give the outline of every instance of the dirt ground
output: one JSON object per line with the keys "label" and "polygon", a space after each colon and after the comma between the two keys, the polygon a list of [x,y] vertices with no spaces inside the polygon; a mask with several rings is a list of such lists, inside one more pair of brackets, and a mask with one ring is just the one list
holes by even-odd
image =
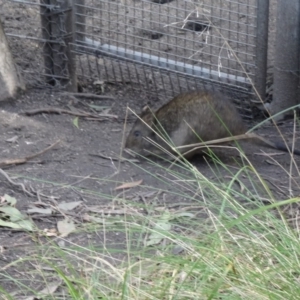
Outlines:
{"label": "dirt ground", "polygon": [[[170,165],[161,161],[162,169],[146,161],[142,161],[136,165],[128,162],[119,163],[108,158],[119,156],[124,134],[124,124],[127,103],[138,110],[142,103],[138,95],[125,96],[119,88],[107,89],[105,95],[114,97],[114,99],[83,99],[77,100],[73,97],[44,90],[29,90],[15,101],[1,104],[0,128],[1,132],[0,148],[1,160],[25,157],[40,151],[59,140],[59,144],[45,153],[22,164],[2,168],[14,183],[10,182],[1,172],[0,177],[0,196],[7,194],[17,199],[16,207],[26,216],[29,208],[54,207],[63,202],[83,201],[80,207],[66,215],[78,224],[86,222],[85,216],[87,212],[104,217],[114,209],[119,210],[125,206],[115,199],[122,199],[130,205],[153,205],[170,208],[183,206],[192,200],[179,195],[188,194],[183,185],[178,184],[167,169]],[[299,195],[299,173],[293,170],[296,175],[291,179],[289,176],[291,160],[289,154],[247,143],[244,150],[252,164],[265,180],[275,197],[285,200],[289,194],[289,184],[290,180],[294,197]],[[2,252],[0,256],[0,269],[18,258],[27,255],[35,244],[31,236],[21,231],[16,231],[1,227],[0,234],[0,247]],[[216,166],[210,158],[197,157],[191,161],[193,166],[209,179],[216,182],[225,182],[231,180],[230,170],[237,172],[241,161],[236,151],[222,150],[219,154],[220,159],[228,166],[228,171]],[[41,113],[31,116],[24,116],[25,111],[46,108],[56,108],[74,111],[79,109],[91,113],[89,105],[106,106],[106,113],[116,116],[102,121],[95,121],[80,117],[76,126],[75,116],[64,114]],[[56,229],[56,222],[64,218],[64,213],[55,208],[54,213],[47,215],[36,213],[29,215],[40,229],[51,230]],[[101,230],[94,234],[78,233],[69,235],[65,240],[80,245],[86,245],[92,240],[94,244],[102,245],[105,233]],[[114,232],[105,237],[107,244],[116,245],[121,249],[125,246],[125,236],[120,232]],[[280,127],[287,140],[292,141],[293,123],[288,121]],[[270,139],[278,139],[278,135],[273,127],[265,127],[258,132]],[[142,184],[127,190],[114,190],[123,183],[135,182],[143,180]],[[174,165],[173,169],[187,179],[194,179],[188,171]],[[250,182],[243,175],[241,179],[251,191],[254,180]],[[125,130],[125,136],[131,126],[134,116],[129,114],[128,125]],[[31,197],[16,183],[23,183],[25,189],[31,192]],[[196,200],[199,205],[203,200],[199,194]],[[296,165],[300,164],[300,157],[295,157]],[[296,143],[300,149],[299,137]],[[104,155],[107,159],[96,155]]]}
{"label": "dirt ground", "polygon": [[[48,233],[53,229],[53,241],[58,242],[57,223],[66,217],[74,221],[77,227],[90,222],[86,215],[105,218],[112,215],[123,217],[124,207],[134,210],[138,207],[166,207],[171,211],[175,208],[179,209],[189,203],[204,203],[204,199],[198,194],[194,200],[188,196],[190,192],[181,182],[177,182],[177,175],[167,170],[169,163],[157,162],[162,168],[144,160],[135,165],[128,162],[120,163],[109,158],[120,155],[123,139],[132,125],[133,115],[129,114],[128,126],[124,126],[127,104],[138,112],[146,103],[158,107],[167,101],[162,97],[150,103],[146,92],[133,92],[129,87],[111,84],[105,87],[104,95],[113,97],[113,99],[76,98],[49,90],[35,89],[29,90],[14,101],[0,103],[0,130],[2,138],[0,140],[0,161],[29,156],[42,150],[59,140],[59,144],[45,153],[29,160],[24,164],[2,167],[0,174],[0,207],[5,193],[17,199],[16,208],[31,219],[38,228]],[[291,159],[289,154],[264,147],[247,143],[243,148],[247,156],[277,199],[283,199],[300,194],[299,174],[294,165],[291,172]],[[30,255],[39,242],[45,242],[41,237],[36,239],[23,231],[0,227],[0,272],[12,272],[7,266],[18,259]],[[35,36],[39,23],[37,7],[20,4],[9,11],[7,2],[0,14],[7,32],[23,36]],[[197,157],[191,161],[192,165],[212,181],[220,183],[230,181],[232,177],[231,171],[235,173],[241,168],[242,163],[237,151],[225,149],[218,152],[220,159],[229,169],[218,167],[209,157]],[[63,239],[66,244],[86,245],[91,244],[100,246],[105,243],[123,250],[126,246],[124,232],[113,231],[108,233],[103,229],[87,235],[85,231],[72,233]],[[30,48],[23,52],[25,41],[16,38],[17,43],[12,46],[17,64],[22,66],[22,70],[34,71],[33,82],[43,73],[40,44],[34,40],[30,40]],[[74,111],[79,110],[95,114],[95,106],[105,106],[105,113],[113,115],[97,121],[68,114],[54,114],[46,112],[30,116],[23,115],[24,111],[45,108],[56,108]],[[294,123],[287,121],[279,127],[287,141],[292,141]],[[257,132],[269,139],[280,140],[275,127],[267,126]],[[186,179],[195,179],[193,173],[174,165],[172,169]],[[80,205],[73,210],[63,211],[58,208],[59,204],[79,201]],[[142,184],[127,190],[115,189],[124,183],[139,182],[141,179]],[[52,208],[51,214],[29,213],[31,208]],[[241,180],[252,192],[255,188],[253,184],[257,179],[250,182],[246,176],[241,176]],[[15,287],[11,281],[1,285],[9,291],[13,291]],[[299,126],[296,133],[296,144],[300,150]],[[299,167],[300,157],[295,157],[295,164]],[[17,279],[23,274],[16,272],[12,275]],[[147,209],[140,209],[138,213],[147,214]],[[199,215],[200,221],[206,216]],[[240,189],[238,183],[235,188]]]}

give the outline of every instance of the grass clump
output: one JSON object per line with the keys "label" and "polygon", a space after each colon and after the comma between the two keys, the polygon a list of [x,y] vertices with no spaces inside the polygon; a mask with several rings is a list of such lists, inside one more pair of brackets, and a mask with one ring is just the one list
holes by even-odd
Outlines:
{"label": "grass clump", "polygon": [[[102,212],[101,222],[86,222],[77,227],[76,238],[68,237],[45,238],[37,242],[27,255],[13,262],[1,269],[2,299],[17,299],[31,295],[43,299],[196,299],[297,299],[300,292],[299,278],[300,272],[299,256],[300,250],[299,235],[297,229],[286,220],[283,207],[297,204],[299,198],[276,199],[266,182],[243,155],[239,166],[233,168],[225,165],[216,157],[212,157],[210,162],[212,166],[210,176],[205,175],[186,160],[170,168],[157,163],[155,167],[163,171],[156,179],[165,185],[165,190],[143,186],[139,189],[152,195],[151,199],[136,200],[130,192],[120,194],[116,197],[107,196],[107,200],[111,200],[115,209],[124,213],[117,215],[112,212],[106,214]],[[84,191],[84,193],[97,197],[97,191]],[[158,200],[167,196],[169,201],[163,203]],[[15,293],[10,289],[10,285],[14,286]]]}

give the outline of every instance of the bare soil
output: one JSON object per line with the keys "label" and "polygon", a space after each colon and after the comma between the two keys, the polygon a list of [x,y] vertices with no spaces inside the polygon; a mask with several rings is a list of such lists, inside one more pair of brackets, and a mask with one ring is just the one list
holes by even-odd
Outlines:
{"label": "bare soil", "polygon": [[[57,146],[45,153],[23,164],[4,167],[3,171],[15,182],[24,183],[25,188],[33,193],[33,196],[27,195],[21,187],[10,182],[0,173],[0,196],[7,194],[17,199],[17,208],[26,215],[29,208],[36,207],[55,207],[62,202],[82,201],[80,208],[69,213],[67,217],[75,221],[78,227],[86,222],[83,216],[96,210],[94,215],[102,218],[127,207],[138,205],[142,206],[149,205],[168,207],[173,210],[175,205],[179,208],[192,201],[186,197],[189,193],[182,184],[178,184],[167,169],[170,165],[165,162],[158,162],[162,169],[144,160],[137,164],[112,160],[108,157],[116,157],[120,154],[122,141],[129,129],[134,118],[133,114],[128,115],[128,126],[124,126],[127,102],[132,107],[139,107],[143,104],[137,94],[126,95],[117,86],[106,91],[106,96],[113,96],[115,100],[109,99],[98,100],[84,99],[77,100],[71,96],[40,90],[30,90],[13,102],[1,103],[0,122],[1,137],[0,144],[1,160],[24,157],[39,152],[56,141],[61,141]],[[297,175],[290,177],[290,169],[291,159],[289,154],[248,143],[244,147],[244,151],[253,165],[265,180],[275,197],[285,200],[289,195],[289,186],[291,186],[294,195],[299,195],[299,173],[291,171]],[[222,149],[218,154],[222,162],[228,166],[227,170],[218,166],[208,157],[197,157],[191,161],[192,165],[211,181],[224,182],[232,179],[231,170],[235,173],[240,169],[242,162],[236,150]],[[1,228],[0,233],[0,246],[1,250],[0,269],[16,259],[28,255],[37,243],[27,233]],[[105,243],[121,250],[125,247],[125,234],[115,231],[108,233],[101,230],[95,234],[78,233],[70,234],[65,240],[80,245],[94,244],[102,245],[105,236]],[[94,113],[89,105],[104,106],[110,108],[106,112],[117,117],[103,118],[103,121],[94,121],[79,117],[77,127],[75,121],[76,115],[44,113],[29,116],[24,115],[25,111],[44,108],[57,108],[75,111],[79,110]],[[30,215],[39,229],[50,230],[56,227],[56,221],[65,218],[65,214],[54,208],[55,214],[45,216],[37,214]],[[287,140],[292,141],[293,123],[288,121],[279,128]],[[269,126],[258,131],[269,139],[280,139],[274,127]],[[115,190],[120,184],[142,180],[142,184],[127,190]],[[188,179],[195,179],[190,172],[174,165],[172,169]],[[241,181],[252,191],[254,179],[250,183],[245,176],[241,176]],[[203,200],[199,194],[195,199],[198,204]],[[295,156],[296,163],[299,167],[300,158]],[[139,213],[147,213],[147,209],[141,209]],[[123,199],[125,203],[120,203],[118,199]],[[10,282],[5,286],[10,290]],[[101,158],[98,154],[103,155],[108,158]],[[300,146],[299,139],[295,143]],[[170,180],[162,181],[163,177]],[[199,219],[204,217],[199,215]]]}
{"label": "bare soil", "polygon": [[[54,213],[46,215],[36,213],[29,215],[39,229],[44,230],[46,234],[53,230],[54,236],[47,239],[41,236],[0,227],[0,273],[21,280],[23,284],[39,289],[28,273],[36,267],[30,264],[25,265],[21,270],[17,270],[10,263],[27,256],[31,256],[37,251],[37,245],[49,243],[49,239],[55,243],[61,242],[56,230],[57,221],[67,218],[71,219],[79,230],[62,239],[66,246],[73,244],[103,248],[117,248],[120,254],[126,247],[126,237],[123,230],[110,229],[99,226],[99,230],[87,234],[85,230],[81,230],[85,224],[92,223],[86,216],[99,217],[105,219],[112,216],[123,218],[126,213],[148,214],[147,206],[164,207],[171,211],[178,210],[190,203],[198,205],[200,211],[205,205],[201,195],[194,195],[194,200],[189,197],[190,192],[182,182],[178,181],[175,173],[171,174],[168,168],[170,164],[157,160],[158,166],[144,160],[137,164],[116,161],[109,158],[118,156],[121,152],[122,143],[135,117],[129,112],[127,126],[125,122],[127,105],[138,112],[147,103],[157,108],[168,100],[157,95],[157,99],[149,99],[147,91],[133,92],[129,85],[106,85],[104,94],[115,99],[81,99],[47,90],[29,90],[13,102],[0,103],[0,160],[25,157],[41,151],[59,139],[59,145],[45,153],[22,164],[2,167],[3,171],[15,182],[10,182],[1,172],[0,177],[0,196],[7,194],[16,198],[17,202],[16,206],[23,214],[28,215],[28,208],[51,208]],[[248,143],[243,148],[249,160],[265,181],[276,199],[285,199],[291,196],[298,196],[300,192],[299,175],[295,167],[291,168],[291,158],[289,154]],[[8,0],[2,7],[1,17],[7,32],[23,36],[36,37],[39,26],[38,7],[21,4],[9,10]],[[192,165],[211,181],[218,183],[228,182],[244,163],[236,150],[218,150],[218,156],[228,169],[222,168],[207,156],[197,157],[191,161]],[[31,79],[35,84],[43,72],[40,44],[34,38],[27,44],[25,40],[11,37],[12,50],[17,63],[22,69],[36,72]],[[78,123],[75,115],[63,114],[42,113],[31,116],[23,115],[24,111],[45,108],[56,108],[74,111],[81,110],[95,114],[95,109],[88,105],[107,106],[107,113],[118,117],[103,118],[100,122],[79,116]],[[279,127],[286,141],[292,142],[294,126],[293,121],[287,121]],[[277,130],[272,126],[266,126],[257,132],[269,139],[281,140]],[[57,208],[59,203],[81,201],[81,206],[68,212],[63,212]],[[195,180],[193,173],[177,165],[172,167],[172,171],[180,173],[183,178]],[[125,190],[114,189],[124,183],[141,181],[141,185]],[[251,183],[246,176],[239,178],[252,192],[255,188],[253,184],[259,180],[254,177]],[[8,291],[15,291],[16,285],[10,280],[0,282],[1,286]],[[296,133],[296,145],[300,149],[299,126]],[[24,188],[33,195],[28,195],[21,186],[15,183],[24,183]],[[205,214],[198,213],[199,221],[203,221]],[[295,165],[299,166],[300,157],[295,157]],[[268,203],[268,197],[261,191],[263,199]],[[240,185],[236,184],[234,188],[242,190]],[[295,215],[296,210],[289,213]],[[146,47],[150,41],[145,41]],[[26,76],[27,84],[30,80]]]}

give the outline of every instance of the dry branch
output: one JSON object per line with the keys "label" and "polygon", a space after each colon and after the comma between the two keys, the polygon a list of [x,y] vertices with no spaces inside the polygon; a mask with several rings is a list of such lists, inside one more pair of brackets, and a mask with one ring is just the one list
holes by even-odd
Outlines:
{"label": "dry branch", "polygon": [[117,115],[107,114],[94,114],[86,112],[80,111],[74,111],[57,108],[39,108],[41,109],[36,109],[32,110],[24,111],[21,113],[27,116],[32,116],[38,114],[45,113],[52,114],[50,113],[57,114],[67,114],[80,117],[86,117],[91,118],[94,120],[103,120],[98,118],[100,117],[111,118],[118,118],[118,116]]}
{"label": "dry branch", "polygon": [[17,165],[26,163],[27,161],[43,154],[51,149],[57,145],[60,141],[61,140],[57,140],[57,141],[48,147],[41,151],[31,155],[21,158],[9,159],[0,161],[0,167],[12,165]]}
{"label": "dry branch", "polygon": [[77,93],[65,92],[61,94],[64,95],[68,95],[73,96],[79,98],[87,98],[101,100],[115,100],[115,98],[111,96],[99,95],[97,95],[89,93]]}

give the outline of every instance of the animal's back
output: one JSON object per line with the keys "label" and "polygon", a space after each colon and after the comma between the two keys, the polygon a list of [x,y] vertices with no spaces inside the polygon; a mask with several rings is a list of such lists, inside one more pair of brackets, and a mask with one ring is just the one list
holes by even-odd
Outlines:
{"label": "animal's back", "polygon": [[175,145],[180,146],[199,142],[199,139],[203,141],[207,141],[245,133],[246,129],[242,120],[235,107],[226,96],[221,95],[219,91],[197,91],[179,95],[156,111],[155,116]]}
{"label": "animal's back", "polygon": [[[226,96],[214,90],[199,91],[191,92],[179,95],[160,108],[154,113],[149,110],[145,110],[136,121],[129,134],[126,141],[125,147],[143,155],[149,155],[150,152],[160,152],[157,147],[150,143],[148,139],[152,140],[157,144],[165,148],[168,148],[167,144],[162,140],[170,138],[175,146],[183,146],[200,142],[218,139],[234,135],[242,134],[246,132],[244,124],[235,107]],[[163,139],[157,136],[153,131],[159,131]],[[185,153],[187,149],[181,151]]]}

